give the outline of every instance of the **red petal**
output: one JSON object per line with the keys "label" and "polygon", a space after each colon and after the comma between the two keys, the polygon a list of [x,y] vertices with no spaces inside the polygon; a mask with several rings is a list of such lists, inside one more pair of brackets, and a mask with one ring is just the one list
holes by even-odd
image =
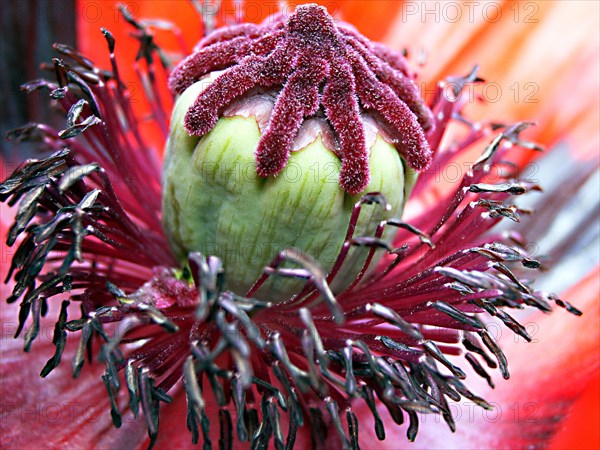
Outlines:
{"label": "red petal", "polygon": [[394,25],[384,41],[393,48],[408,45],[412,53],[424,49],[428,56],[421,79],[426,81],[426,93],[432,93],[436,81],[450,75],[467,73],[476,63],[480,66],[480,75],[491,84],[488,90],[481,90],[485,106],[469,97],[469,116],[485,118],[511,123],[526,120],[536,120],[540,125],[529,134],[548,146],[565,137],[577,154],[597,155],[598,125],[600,118],[598,68],[600,63],[598,39],[591,39],[597,32],[600,9],[598,2],[578,2],[576,7],[566,2],[508,2],[467,4],[438,2],[434,4],[409,2],[398,7]]}
{"label": "red petal", "polygon": [[549,448],[553,450],[560,450],[568,448],[573,450],[594,449],[600,448],[600,429],[598,425],[600,421],[600,377],[597,373],[595,379],[589,383],[578,400],[573,405],[569,410],[556,435],[550,443]]}

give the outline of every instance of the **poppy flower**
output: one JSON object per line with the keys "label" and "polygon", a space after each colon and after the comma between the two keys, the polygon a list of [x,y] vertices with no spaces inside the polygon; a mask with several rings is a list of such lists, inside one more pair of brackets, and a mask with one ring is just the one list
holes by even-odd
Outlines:
{"label": "poppy flower", "polygon": [[[416,35],[432,55],[419,78],[402,54],[366,40],[356,29],[313,4],[269,16],[261,25],[230,25],[207,35],[185,60],[162,50],[151,30],[172,27],[163,21],[142,21],[144,4],[135,16],[125,10],[117,31],[102,30],[109,58],[106,71],[73,48],[58,45],[53,68],[56,79],[26,83],[27,90],[48,89],[53,102],[67,113],[64,130],[33,123],[11,133],[17,139],[39,139],[48,155],[24,163],[1,184],[0,197],[17,206],[13,221],[0,225],[8,247],[17,247],[3,271],[11,285],[3,287],[2,323],[23,340],[3,344],[3,442],[6,446],[187,447],[191,445],[304,447],[411,446],[494,447],[548,445],[573,402],[597,373],[598,299],[594,290],[597,268],[566,294],[577,306],[537,288],[530,279],[552,262],[559,269],[546,277],[560,278],[561,262],[573,263],[573,249],[597,219],[583,208],[576,231],[561,223],[548,261],[533,254],[526,239],[541,240],[548,223],[582,191],[596,167],[598,105],[592,99],[598,49],[574,32],[562,34],[564,50],[575,54],[571,65],[531,51],[570,14],[585,34],[589,13],[529,3],[481,12],[437,6],[402,4],[374,29],[374,18],[391,6],[383,1],[371,9],[353,1],[348,8],[328,5],[348,21],[357,7],[364,16],[365,33],[388,33],[388,43],[413,42]],[[259,242],[265,235],[259,196],[268,195],[266,185],[301,210],[306,199],[318,207],[331,198],[343,198],[331,218],[347,225],[332,235],[333,258],[307,250],[324,248],[317,234],[304,241],[304,230],[325,219],[309,209],[301,226],[285,203],[269,212],[285,239],[262,241],[276,246],[274,253],[230,253],[222,248],[233,240]],[[506,110],[493,103],[494,121],[471,117],[471,91],[491,102],[476,71],[459,66],[467,56],[485,68],[529,66],[538,57],[548,71],[517,95],[544,95]],[[532,140],[551,146],[562,140],[579,151],[559,156],[565,174],[552,174],[552,204],[541,204],[533,217],[512,198],[539,189],[528,167],[555,170],[556,161],[530,156],[540,148]],[[318,176],[315,182],[324,195],[309,194],[311,178],[287,188],[282,182],[293,162],[308,172],[305,154],[333,163],[336,181],[330,190]],[[190,157],[212,158],[215,146],[221,159],[250,156],[255,165],[247,178],[205,176]],[[126,24],[139,44],[133,71],[141,81],[137,100],[118,54]],[[521,310],[549,311],[554,304],[582,317],[522,315]],[[205,4],[203,28],[208,31],[226,17]],[[233,196],[223,231],[204,236],[212,228]],[[401,194],[380,174],[396,168]],[[523,119],[524,112],[545,123],[537,133]],[[160,162],[167,133],[169,140],[161,187]],[[234,1],[233,22],[250,12]],[[497,341],[494,330],[510,330],[517,337]],[[90,47],[88,22],[83,21],[81,45]],[[166,91],[167,79],[177,101],[170,125],[171,98]],[[449,179],[448,168],[467,167],[456,180]],[[86,14],[104,5],[92,2],[79,5]],[[514,14],[507,26],[494,26],[502,15]],[[444,21],[408,21],[415,14]],[[497,369],[510,382],[498,381],[488,370]],[[442,79],[436,90],[420,79]],[[499,226],[524,220],[526,228]],[[490,42],[496,42],[499,55],[489,55]],[[318,134],[306,130],[309,121],[318,125]],[[175,39],[189,53],[181,33]],[[565,106],[564,85],[572,87]],[[568,376],[569,386],[556,382]]]}

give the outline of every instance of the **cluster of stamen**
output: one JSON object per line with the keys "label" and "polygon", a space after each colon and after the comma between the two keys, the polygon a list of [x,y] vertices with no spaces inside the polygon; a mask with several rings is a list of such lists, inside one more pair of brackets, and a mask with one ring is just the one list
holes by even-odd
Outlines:
{"label": "cluster of stamen", "polygon": [[268,125],[256,149],[257,173],[264,177],[280,173],[287,163],[293,142],[304,120],[321,112],[325,115],[335,135],[342,164],[339,181],[342,187],[351,194],[362,192],[369,183],[369,156],[361,114],[368,112],[377,115],[385,125],[387,133],[409,165],[416,170],[424,169],[431,161],[431,152],[425,133],[433,127],[431,112],[423,102],[402,56],[370,42],[348,26],[337,26],[325,8],[314,5],[303,5],[286,19],[281,16],[269,18],[263,25],[235,25],[216,31],[200,42],[195,52],[183,61],[173,72],[170,79],[170,90],[178,94],[213,71],[228,69],[200,94],[185,116],[185,127],[191,135],[202,136],[214,127],[224,108],[256,87],[280,89]]}
{"label": "cluster of stamen", "polygon": [[[41,80],[25,85],[28,90],[47,88],[67,114],[67,127],[59,132],[44,124],[32,124],[10,133],[17,139],[41,139],[52,155],[25,163],[0,185],[0,200],[19,207],[6,241],[16,248],[7,279],[14,281],[9,303],[21,301],[16,336],[23,334],[26,352],[40,336],[44,316],[52,314],[47,303],[63,300],[54,327],[55,352],[41,370],[42,378],[59,368],[70,333],[78,335],[71,371],[76,379],[95,348],[106,369],[102,379],[109,396],[111,421],[119,428],[126,410],[146,420],[150,447],[159,436],[160,405],[171,400],[170,391],[182,380],[187,402],[186,423],[194,443],[202,439],[207,449],[217,434],[222,447],[231,448],[236,438],[258,448],[293,448],[300,426],[308,429],[315,447],[332,444],[349,449],[359,448],[359,424],[354,407],[361,400],[372,412],[377,438],[385,439],[384,417],[379,416],[382,404],[397,425],[408,420],[407,438],[414,441],[421,413],[439,413],[454,431],[455,425],[448,402],[467,398],[484,408],[492,407],[464,385],[465,372],[446,356],[463,354],[470,367],[494,387],[486,368],[499,368],[504,379],[509,377],[506,359],[481,318],[491,314],[527,341],[532,337],[505,309],[531,307],[549,312],[552,302],[577,315],[581,312],[556,296],[535,291],[522,273],[540,266],[517,239],[487,232],[503,218],[518,222],[521,211],[509,199],[539,187],[519,178],[518,169],[490,177],[504,162],[509,147],[533,147],[518,136],[529,124],[504,127],[451,193],[408,224],[395,219],[382,222],[372,236],[355,236],[356,225],[364,203],[387,203],[377,192],[366,195],[355,205],[337,261],[327,274],[307,255],[282,251],[245,296],[223,290],[225,272],[218,258],[191,253],[186,268],[172,269],[175,262],[156,217],[160,214],[158,202],[139,193],[158,194],[158,169],[143,163],[146,146],[139,139],[138,124],[118,76],[112,36],[106,31],[114,73],[102,73],[73,49],[57,47],[64,59],[54,67],[59,83]],[[429,110],[419,102],[402,101],[417,92],[407,88],[404,96],[392,96],[392,83],[382,84],[386,73],[403,86],[411,86],[402,62],[347,29],[334,26],[320,8],[311,6],[299,9],[285,24],[280,20],[264,26],[240,25],[218,31],[204,41],[202,49],[180,67],[171,81],[180,81],[178,93],[197,79],[190,65],[218,70],[240,61],[197,100],[189,118],[195,128],[195,113],[212,104],[207,123],[199,119],[206,132],[219,113],[218,93],[228,86],[241,95],[234,81],[256,64],[281,83],[290,74],[275,107],[285,112],[285,99],[297,101],[297,95],[323,103],[340,141],[346,176],[358,169],[346,161],[348,152],[360,161],[364,151],[344,140],[351,134],[330,102],[356,106],[354,86],[363,105],[378,105],[385,120],[407,116],[422,151],[426,146],[422,129],[430,126]],[[290,301],[271,304],[252,297],[269,275],[307,279],[306,287]],[[328,286],[341,271],[350,246],[369,246],[369,256],[355,281],[335,297]],[[470,124],[460,113],[461,105],[437,94],[432,104],[436,131],[428,137],[435,150],[451,118]],[[467,137],[434,154],[441,166],[495,129],[497,125],[471,125]],[[313,54],[320,63],[288,50],[301,48],[309,39],[326,40]],[[376,251],[388,251],[381,269],[369,276],[367,270]],[[399,229],[392,247],[381,239],[385,227]],[[324,84],[323,93],[307,88],[305,74]],[[406,159],[414,165],[425,164],[424,159],[404,148]],[[427,177],[421,177],[414,189],[417,193],[430,187]],[[369,52],[378,55],[382,71],[369,78],[376,71]],[[275,144],[267,131],[258,150]],[[474,73],[454,84],[460,87],[477,80]],[[217,402],[218,415],[205,408],[211,398]],[[364,181],[343,186],[355,192]],[[146,38],[145,28],[129,18]],[[140,167],[127,177],[127,167]],[[346,60],[337,59],[343,46]],[[283,59],[289,65],[276,67]],[[110,182],[123,177],[125,183]]]}

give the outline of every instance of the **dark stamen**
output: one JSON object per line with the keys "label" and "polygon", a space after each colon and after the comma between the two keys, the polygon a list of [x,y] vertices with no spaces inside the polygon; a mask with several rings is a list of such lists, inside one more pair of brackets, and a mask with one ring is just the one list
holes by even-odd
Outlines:
{"label": "dark stamen", "polygon": [[[187,424],[193,444],[203,437],[204,450],[211,448],[210,421],[222,447],[232,447],[234,438],[231,400],[235,409],[237,437],[254,448],[292,448],[300,426],[310,428],[314,446],[324,446],[329,430],[340,447],[358,449],[359,421],[349,405],[363,401],[374,418],[376,436],[381,439],[387,434],[378,408],[385,407],[396,424],[409,420],[407,437],[414,441],[420,414],[440,414],[453,431],[449,402],[465,398],[485,409],[493,407],[462,384],[463,372],[449,356],[460,354],[461,337],[468,364],[493,387],[477,356],[508,378],[506,358],[478,316],[494,315],[516,334],[529,339],[525,329],[505,309],[532,307],[549,312],[552,302],[577,315],[580,311],[554,295],[536,292],[521,276],[523,269],[541,267],[524,249],[526,243],[513,237],[484,234],[503,217],[517,221],[524,211],[511,204],[508,197],[537,189],[535,184],[520,180],[516,170],[489,183],[492,168],[505,168],[506,143],[536,149],[518,136],[530,123],[503,126],[474,124],[460,114],[460,106],[439,95],[432,103],[435,116],[422,103],[403,58],[338,25],[319,6],[303,6],[287,20],[281,17],[266,24],[224,28],[205,38],[196,52],[175,71],[170,84],[178,94],[210,71],[228,69],[196,102],[209,107],[188,118],[195,131],[208,130],[224,105],[256,85],[271,86],[287,84],[278,95],[277,111],[295,120],[273,116],[257,152],[264,175],[281,171],[299,124],[310,114],[325,114],[336,135],[342,166],[341,183],[348,192],[357,192],[369,179],[360,114],[366,111],[384,121],[400,152],[413,167],[426,164],[433,148],[440,168],[495,128],[502,129],[450,195],[408,223],[393,219],[379,225],[372,236],[354,236],[362,204],[376,203],[386,209],[387,201],[378,193],[367,194],[354,206],[341,251],[330,273],[325,273],[309,256],[291,252],[280,253],[245,297],[224,290],[225,268],[216,257],[190,253],[186,267],[176,269],[159,222],[160,185],[158,165],[145,144],[116,63],[114,37],[104,29],[113,72],[102,70],[70,47],[56,46],[62,57],[49,66],[58,81],[37,80],[24,85],[25,90],[49,89],[51,97],[64,111],[67,125],[61,132],[43,124],[29,124],[8,134],[14,139],[40,141],[49,157],[27,161],[0,185],[0,200],[18,208],[6,242],[16,246],[7,280],[15,283],[8,302],[20,301],[16,336],[25,331],[25,350],[40,338],[41,318],[54,312],[51,301],[63,301],[54,326],[54,352],[40,373],[45,377],[60,363],[69,332],[78,337],[72,364],[74,378],[98,359],[106,366],[102,381],[108,394],[113,424],[122,424],[121,395],[126,395],[134,417],[142,410],[152,447],[159,433],[160,403],[172,401],[166,393],[182,380],[187,403]],[[159,51],[145,23],[125,13],[140,42],[138,69],[156,121],[164,120],[152,63]],[[287,276],[308,280],[300,294],[280,303],[262,301],[258,291],[268,276]],[[338,277],[352,245],[369,246],[369,255],[358,277],[336,297],[328,287]],[[450,120],[468,127],[467,137],[447,148],[438,148]],[[205,389],[217,401],[219,427],[204,409]],[[379,270],[370,276],[373,253],[382,246],[388,253]],[[385,225],[396,228],[397,238],[388,247],[381,242]],[[479,81],[474,71],[456,82],[456,94],[468,83]],[[413,192],[425,191],[431,184],[422,176]],[[346,411],[347,431],[341,424],[340,410]]]}

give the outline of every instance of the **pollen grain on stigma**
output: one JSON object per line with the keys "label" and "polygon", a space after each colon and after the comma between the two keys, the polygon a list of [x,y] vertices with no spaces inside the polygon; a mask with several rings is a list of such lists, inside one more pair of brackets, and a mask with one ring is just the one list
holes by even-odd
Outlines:
{"label": "pollen grain on stigma", "polygon": [[200,94],[187,113],[185,123],[188,133],[201,137],[214,127],[223,109],[233,101],[256,87],[281,87],[267,128],[256,149],[257,171],[261,176],[278,175],[287,164],[293,141],[305,119],[322,111],[334,131],[338,147],[337,152],[342,161],[340,183],[349,194],[359,194],[369,183],[369,156],[361,114],[367,111],[377,114],[386,125],[390,137],[403,157],[414,170],[422,170],[431,162],[431,151],[424,133],[434,126],[431,112],[424,103],[402,56],[369,41],[348,25],[337,25],[324,7],[312,4],[300,6],[286,18],[282,15],[270,17],[261,25],[242,24],[226,27],[209,35],[195,49],[173,72],[169,82],[172,91],[178,94],[213,71],[228,69]]}

